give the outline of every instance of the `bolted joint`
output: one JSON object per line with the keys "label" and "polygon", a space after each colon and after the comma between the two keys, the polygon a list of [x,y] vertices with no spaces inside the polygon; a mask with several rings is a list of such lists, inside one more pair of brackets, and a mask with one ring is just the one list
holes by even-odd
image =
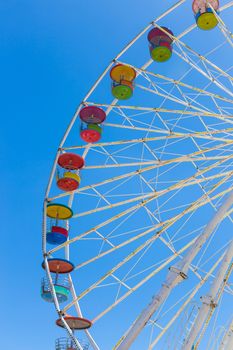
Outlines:
{"label": "bolted joint", "polygon": [[64,317],[65,315],[66,314],[62,311],[64,310],[59,310],[58,313],[60,317]]}
{"label": "bolted joint", "polygon": [[172,266],[168,268],[170,269],[169,270],[172,272],[173,272],[182,277],[183,280],[189,279],[188,278],[187,274],[186,274],[181,270],[175,267],[176,266]]}
{"label": "bolted joint", "polygon": [[181,273],[179,273],[181,277],[185,280],[188,279],[188,275],[186,274],[182,271],[179,272]]}
{"label": "bolted joint", "polygon": [[199,298],[201,299],[201,300],[203,304],[205,304],[209,306],[213,309],[217,307],[217,303],[209,296],[204,296]]}
{"label": "bolted joint", "polygon": [[49,203],[49,199],[46,197],[44,200],[45,205],[46,204]]}

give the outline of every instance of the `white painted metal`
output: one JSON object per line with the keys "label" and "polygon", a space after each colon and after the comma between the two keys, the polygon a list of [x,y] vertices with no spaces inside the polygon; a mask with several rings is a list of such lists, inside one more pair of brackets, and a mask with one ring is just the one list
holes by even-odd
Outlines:
{"label": "white painted metal", "polygon": [[220,349],[218,350],[232,350],[233,348],[233,319],[232,317],[232,321],[224,336],[220,346]]}
{"label": "white painted metal", "polygon": [[225,276],[230,265],[233,257],[233,240],[227,250],[220,268],[216,277],[207,295],[202,297],[202,304],[197,317],[196,321],[193,325],[189,334],[181,350],[188,350],[191,348],[200,332],[208,315],[209,311],[217,306],[217,301],[216,299],[219,289],[224,281]]}
{"label": "white painted metal", "polygon": [[[51,278],[47,262],[47,253],[51,253],[46,251],[46,207],[49,194],[52,183],[55,173],[57,159],[61,151],[63,151],[62,148],[78,116],[79,112],[81,108],[86,102],[89,97],[107,73],[116,60],[134,44],[152,25],[151,23],[137,35],[116,57],[105,70],[103,73],[90,90],[84,99],[82,104],[80,105],[73,118],[60,144],[54,163],[51,173],[46,193],[46,198],[44,204],[44,214],[43,237],[43,252],[45,256],[45,264],[47,273]],[[75,305],[78,315],[82,314],[81,310],[79,306],[73,282],[71,290],[73,297],[73,305]],[[172,12],[175,8],[179,6],[187,0],[179,1],[167,11],[158,18],[156,19],[159,20],[167,15]],[[55,305],[58,313],[60,313],[58,301],[52,285],[51,285],[51,289],[53,294]],[[92,345],[95,350],[99,349],[93,338],[91,336],[87,330],[87,335]],[[182,37],[188,33],[196,27],[195,23],[194,25],[187,29],[177,37],[178,39]],[[108,106],[107,112],[110,112],[117,101],[115,99],[112,104]],[[66,253],[66,257],[69,258],[69,244],[64,245]],[[180,266],[180,271],[176,271],[176,264],[170,274],[174,276],[177,272],[182,272],[181,268]],[[83,156],[85,157],[92,146],[88,146],[90,147],[86,147]],[[227,9],[228,7],[233,5],[233,2],[232,2],[225,5],[221,10]],[[142,69],[144,69],[150,65],[153,62],[150,60],[144,65]],[[65,322],[64,323],[71,337],[73,336],[71,331]],[[72,205],[73,195],[70,196],[69,204]],[[226,121],[227,115],[224,116],[221,112],[221,117],[224,117]],[[207,193],[207,197],[206,203],[210,199]],[[202,155],[205,152],[203,151],[199,153]],[[185,115],[184,111],[178,111],[183,113]],[[77,347],[79,345],[76,341]],[[152,23],[155,24],[156,20]],[[54,252],[57,250],[59,249],[55,249]]]}
{"label": "white painted metal", "polygon": [[77,339],[75,337],[72,330],[70,328],[66,321],[65,322],[64,316],[60,311],[59,303],[57,298],[52,279],[49,268],[48,263],[47,257],[45,257],[44,264],[45,262],[46,271],[49,271],[49,273],[47,273],[48,279],[50,284],[51,290],[54,300],[55,307],[59,317],[62,321],[63,324],[66,329],[67,332],[70,337],[74,342],[74,343],[79,350],[83,350],[82,346],[81,345]]}
{"label": "white painted metal", "polygon": [[[46,245],[46,230],[47,224],[46,209],[48,201],[48,196],[52,185],[53,177],[54,179],[57,163],[57,161],[62,148],[79,114],[79,112],[83,105],[84,104],[80,104],[75,113],[60,143],[53,165],[46,190],[44,203],[43,206],[43,217],[42,240],[42,247],[43,255],[45,258],[45,264],[46,272],[48,276],[52,292],[54,299],[55,306],[58,313],[60,313],[58,300],[53,286],[50,271],[48,267]],[[146,28],[141,31],[116,57],[114,60],[112,60],[108,66],[94,84],[88,92],[83,101],[84,103],[92,93],[102,80],[116,60],[121,57],[123,53],[129,49],[151,26],[150,23]],[[157,19],[161,19],[185,2],[187,0],[179,0],[176,4],[172,6]],[[98,346],[88,331],[87,330],[87,335],[94,349],[99,350]],[[72,339],[73,335],[70,329],[63,319],[63,323]],[[76,296],[74,287],[72,282],[71,287],[74,300]],[[69,246],[66,246],[66,256],[69,256]],[[76,302],[78,314],[80,314],[81,310]],[[75,338],[75,343],[78,347],[80,345]],[[106,114],[110,113],[111,107],[109,107]],[[73,196],[71,196],[71,206],[72,204]],[[145,65],[147,68],[151,62]],[[83,154],[86,155],[86,149]],[[79,350],[82,350],[81,345]]]}
{"label": "white painted metal", "polygon": [[149,304],[142,312],[133,324],[115,349],[120,350],[128,350],[145,326],[151,317],[167,298],[171,292],[178,284],[186,279],[189,266],[202,247],[203,245],[210,236],[214,230],[221,222],[224,218],[227,212],[233,204],[233,191],[231,193],[206,227],[201,237],[197,239],[193,246],[183,259],[176,264],[170,268],[166,281],[163,283],[159,293],[154,296]]}
{"label": "white painted metal", "polygon": [[198,291],[203,285],[207,281],[211,274],[223,259],[223,254],[218,260],[211,268],[209,272],[204,277],[197,285],[184,303],[183,302],[181,306],[179,309],[173,317],[169,322],[163,329],[161,333],[159,335],[152,343],[150,346],[149,350],[152,350],[158,342],[160,339],[165,333],[176,319],[177,319],[188,304],[191,301]]}

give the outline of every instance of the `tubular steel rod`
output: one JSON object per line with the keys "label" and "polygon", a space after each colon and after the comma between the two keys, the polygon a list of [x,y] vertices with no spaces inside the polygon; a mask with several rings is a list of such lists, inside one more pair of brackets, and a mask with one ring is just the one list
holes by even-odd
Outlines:
{"label": "tubular steel rod", "polygon": [[207,295],[202,298],[202,304],[198,313],[196,321],[193,325],[189,334],[181,350],[189,350],[194,343],[204,324],[206,318],[208,314],[211,309],[217,307],[216,298],[219,288],[220,288],[233,257],[233,241],[232,241],[224,257],[223,261],[219,270],[217,276],[212,285]]}
{"label": "tubular steel rod", "polygon": [[231,207],[233,203],[233,190],[229,196],[222,205],[217,212],[213,217],[206,227],[201,237],[195,242],[193,246],[183,259],[179,262],[170,268],[167,278],[163,284],[158,294],[154,295],[151,302],[149,304],[142,312],[127,332],[116,349],[119,350],[124,350],[129,349],[152,316],[169,296],[171,292],[178,284],[186,279],[188,270],[191,263],[202,247],[214,230],[221,222],[224,218],[226,213]]}

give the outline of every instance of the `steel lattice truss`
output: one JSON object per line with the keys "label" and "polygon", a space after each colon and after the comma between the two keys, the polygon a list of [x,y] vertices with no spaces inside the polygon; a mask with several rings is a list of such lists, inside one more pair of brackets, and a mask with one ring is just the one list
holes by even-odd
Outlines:
{"label": "steel lattice truss", "polygon": [[[76,112],[59,147],[49,182],[44,205],[52,201],[66,204],[72,207],[74,214],[67,224],[70,228],[70,236],[67,242],[57,247],[46,246],[46,209],[44,215],[43,249],[46,257],[57,256],[69,258],[76,264],[75,270],[69,277],[72,284],[72,298],[65,306],[59,304],[54,293],[56,310],[85,316],[93,320],[93,328],[85,333],[94,349],[107,349],[110,337],[113,349],[121,349],[119,341],[158,290],[165,279],[169,267],[180,261],[201,236],[207,224],[221,206],[226,196],[233,190],[233,120],[232,35],[230,29],[233,1],[222,1],[218,27],[213,33],[203,33],[194,25],[183,27],[179,22],[174,30],[173,58],[162,67],[149,59],[146,35],[150,28],[168,23],[190,9],[190,4],[183,0],[178,2],[148,26],[114,59],[91,89]],[[208,309],[195,342],[195,349],[225,349],[226,339],[232,335],[232,313],[228,306],[232,299],[232,247],[229,253],[232,236],[232,210],[230,206],[222,216],[226,219],[216,226],[189,266],[188,279],[176,287],[154,313],[131,348],[136,349],[184,349],[184,345],[198,319],[201,302],[200,297],[207,295],[210,288],[221,277],[214,299],[219,306]],[[60,152],[74,152],[85,157],[85,166],[81,172],[82,183],[79,189],[71,193],[60,193],[56,187],[56,163]],[[78,116],[82,106],[98,105],[107,111],[107,118],[104,124],[103,137],[99,143],[84,144],[78,135],[80,122]],[[112,100],[109,87],[109,71],[116,62],[132,66],[137,72],[134,97],[126,102]],[[218,272],[225,260],[225,272],[217,280]],[[192,23],[192,14],[187,22]]]}

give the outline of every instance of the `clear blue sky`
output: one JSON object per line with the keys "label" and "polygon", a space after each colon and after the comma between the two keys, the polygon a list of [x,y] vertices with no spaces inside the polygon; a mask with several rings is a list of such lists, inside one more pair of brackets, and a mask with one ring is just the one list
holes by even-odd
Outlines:
{"label": "clear blue sky", "polygon": [[1,276],[1,349],[47,350],[54,349],[54,340],[62,333],[54,324],[56,314],[53,306],[44,303],[40,297],[40,280],[43,275],[41,268],[41,239],[42,205],[44,193],[53,159],[59,142],[73,113],[87,91],[110,61],[132,37],[174,1],[142,0],[121,0],[116,2],[107,0],[56,0],[8,0],[0,2],[0,45],[1,111],[0,151],[1,163],[1,216],[2,220],[1,241],[2,245],[1,254],[2,265]]}

